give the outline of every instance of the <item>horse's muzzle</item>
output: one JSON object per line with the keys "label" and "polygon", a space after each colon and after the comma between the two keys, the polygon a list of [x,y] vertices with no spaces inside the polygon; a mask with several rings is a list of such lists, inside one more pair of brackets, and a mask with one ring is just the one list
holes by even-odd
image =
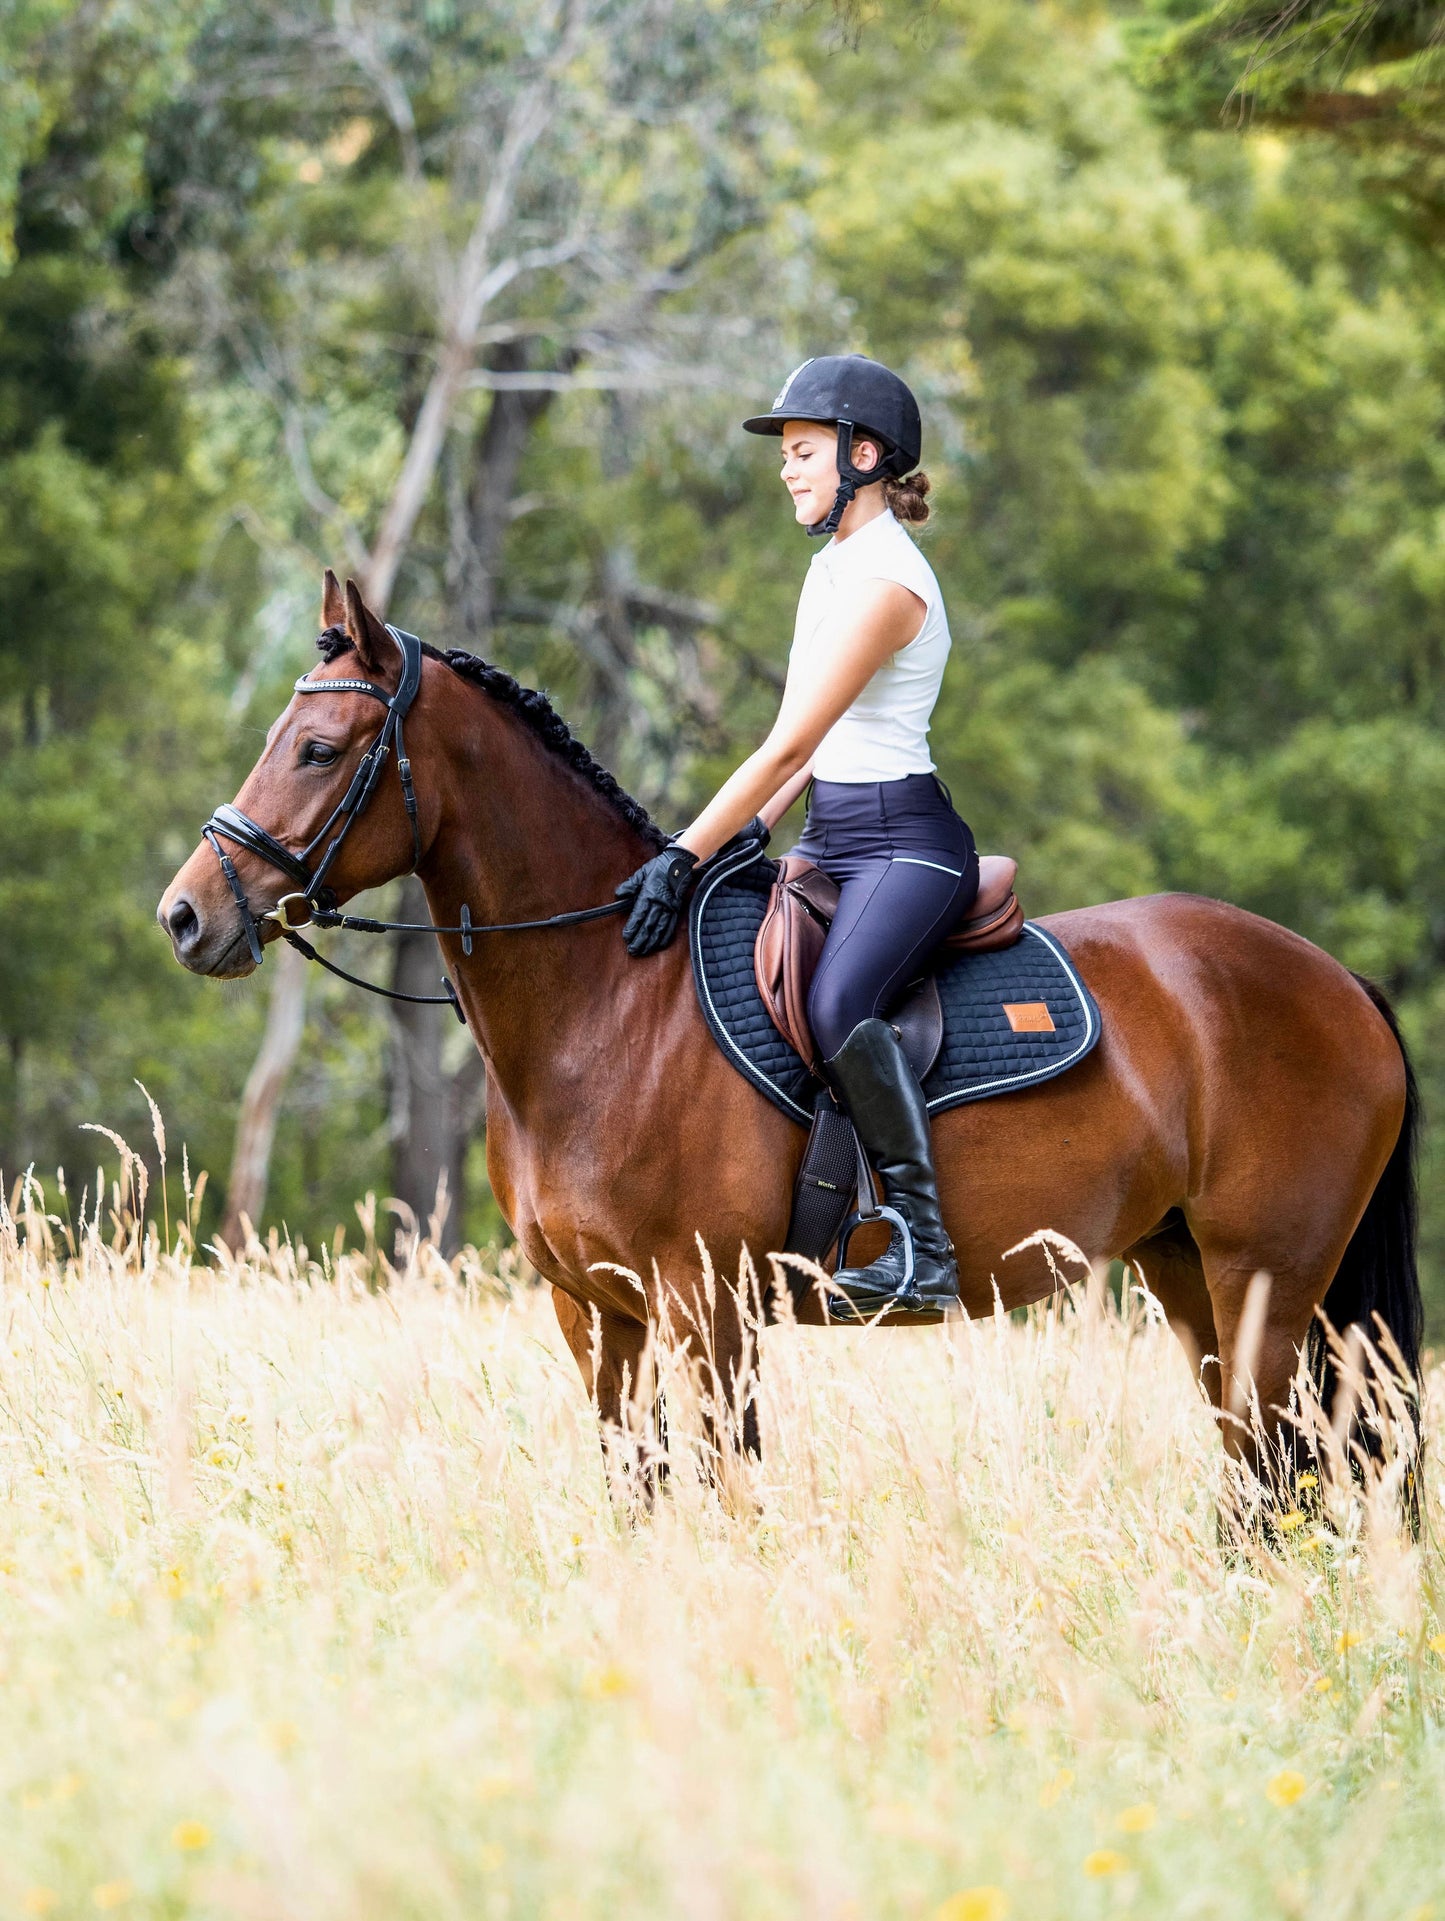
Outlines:
{"label": "horse's muzzle", "polygon": [[176,959],[192,973],[215,978],[237,978],[250,974],[255,968],[243,926],[234,914],[208,913],[188,892],[167,890],[157,909],[157,920],[169,937]]}

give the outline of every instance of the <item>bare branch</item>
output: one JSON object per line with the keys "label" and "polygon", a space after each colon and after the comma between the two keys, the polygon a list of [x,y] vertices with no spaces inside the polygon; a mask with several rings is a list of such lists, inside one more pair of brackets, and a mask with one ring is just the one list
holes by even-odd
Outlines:
{"label": "bare branch", "polygon": [[284,364],[284,357],[274,341],[268,341],[270,355],[247,339],[241,328],[231,318],[222,330],[248,385],[268,399],[281,424],[283,444],[298,491],[305,505],[323,526],[336,528],[352,566],[363,572],[370,564],[370,554],[357,526],[340,504],[322,487],[314,471],[303,412]]}
{"label": "bare branch", "polygon": [[476,368],[467,375],[463,384],[465,388],[500,392],[647,391],[659,386],[716,386],[724,379],[717,369],[705,368],[661,367],[653,369],[624,370],[586,369],[570,373],[542,370],[513,373]]}
{"label": "bare branch", "polygon": [[[404,178],[416,194],[418,213],[425,214],[427,207],[425,167],[414,114],[406,86],[381,49],[371,28],[358,24],[351,0],[333,0],[333,15],[338,43],[372,84],[398,139]],[[442,240],[430,220],[427,244],[438,302],[445,302],[448,280],[448,260]]]}

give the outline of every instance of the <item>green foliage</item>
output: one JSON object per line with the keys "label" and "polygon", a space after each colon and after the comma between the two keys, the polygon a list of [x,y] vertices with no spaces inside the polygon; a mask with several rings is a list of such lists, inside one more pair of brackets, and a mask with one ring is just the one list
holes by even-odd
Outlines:
{"label": "green foliage", "polygon": [[[1423,116],[1439,80],[1424,11],[1306,5],[1276,34],[1268,8],[1020,8],[1003,0],[890,1],[843,33],[824,16],[617,0],[567,82],[518,206],[517,246],[570,208],[585,245],[499,295],[487,362],[562,376],[532,410],[482,613],[468,599],[464,533],[496,396],[467,394],[398,577],[396,612],[436,641],[479,645],[554,692],[578,730],[674,825],[767,729],[806,557],[761,448],[735,423],[803,353],[856,345],[899,364],[922,395],[937,518],[923,539],[944,586],[957,645],[933,733],[942,772],[985,846],[1019,854],[1031,912],[1174,886],[1223,895],[1301,930],[1398,996],[1428,1090],[1445,1086],[1445,748],[1445,329],[1428,233],[1436,164]],[[0,1160],[72,1158],[78,1120],[137,1121],[139,1075],[218,1174],[260,1023],[264,982],[226,993],[176,975],[147,916],[212,801],[231,790],[298,666],[314,614],[315,562],[371,537],[400,465],[439,339],[435,248],[457,246],[524,71],[532,13],[396,4],[367,13],[378,69],[338,56],[320,11],[279,6],[83,12],[57,4],[17,12],[0,97],[0,190],[13,204],[13,268],[0,282],[0,738],[0,916]],[[272,1210],[316,1240],[386,1171],[383,1018],[330,985],[315,991],[301,1070],[280,1121]],[[1427,1185],[1427,1247],[1445,1318],[1445,1216]],[[380,70],[403,76],[414,124],[385,109]],[[611,390],[564,389],[576,370],[627,373]],[[1218,109],[1247,80],[1253,118],[1244,131]]]}
{"label": "green foliage", "polygon": [[1129,22],[1137,75],[1166,119],[1182,126],[1258,125],[1319,134],[1361,159],[1360,181],[1407,229],[1436,247],[1445,237],[1445,48],[1439,7],[1431,0],[1292,0],[1221,0],[1201,10],[1194,0],[1150,0]]}

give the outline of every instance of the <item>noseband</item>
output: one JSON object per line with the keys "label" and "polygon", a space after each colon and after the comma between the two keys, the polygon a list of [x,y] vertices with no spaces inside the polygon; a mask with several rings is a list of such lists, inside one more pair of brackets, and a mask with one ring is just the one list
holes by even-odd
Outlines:
{"label": "noseband", "polygon": [[[393,746],[413,843],[412,873],[421,859],[418,809],[402,727],[422,682],[422,644],[417,636],[388,624],[387,630],[402,652],[402,675],[395,695],[362,678],[296,679],[293,692],[304,695],[341,692],[365,694],[377,700],[388,710],[379,732],[363,756],[343,797],[301,854],[294,853],[267,830],[229,802],[218,807],[202,829],[203,838],[212,846],[239,911],[254,964],[264,964],[260,922],[274,922],[288,943],[338,977],[386,998],[421,1004],[448,1004],[464,1020],[451,980],[443,976],[444,995],[412,995],[379,986],[328,962],[297,930],[302,926],[339,927],[363,933],[412,932],[461,935],[464,954],[471,955],[473,935],[561,927],[625,911],[629,903],[623,900],[531,921],[487,925],[473,924],[467,905],[462,906],[459,926],[381,921],[337,912],[337,896],[325,881],[352,827],[371,801]],[[282,896],[273,910],[256,917],[223,840],[254,854],[296,882],[296,890]],[[333,829],[338,829],[314,868],[310,862]],[[296,907],[304,910],[304,917],[291,917]]]}

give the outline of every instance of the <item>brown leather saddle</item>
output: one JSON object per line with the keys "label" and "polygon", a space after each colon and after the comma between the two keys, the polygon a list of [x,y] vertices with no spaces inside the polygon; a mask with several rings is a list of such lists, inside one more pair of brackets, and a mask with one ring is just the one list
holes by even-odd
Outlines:
{"label": "brown leather saddle", "polygon": [[[811,863],[794,855],[783,857],[753,949],[757,987],[772,1022],[803,1059],[817,1070],[816,1048],[807,1020],[807,996],[838,901],[839,888]],[[931,965],[936,968],[955,956],[1010,947],[1020,939],[1025,920],[1014,889],[1018,863],[1004,856],[981,856],[978,893],[968,915],[942,942]],[[935,1063],[943,1040],[943,1014],[936,977],[933,971],[907,989],[886,1015],[898,1030],[914,1073],[922,1082]]]}

